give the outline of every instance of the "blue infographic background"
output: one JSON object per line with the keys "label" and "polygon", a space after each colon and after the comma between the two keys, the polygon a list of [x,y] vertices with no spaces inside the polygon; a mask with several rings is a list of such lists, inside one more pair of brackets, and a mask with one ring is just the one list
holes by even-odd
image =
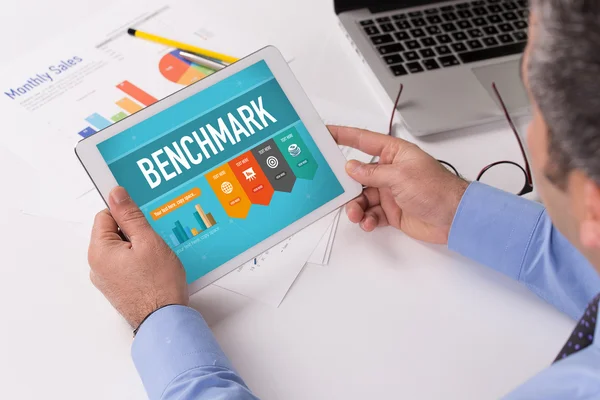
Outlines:
{"label": "blue infographic background", "polygon": [[343,193],[342,187],[266,64],[261,61],[97,145],[99,150],[120,185],[124,186],[143,211],[154,229],[174,250],[186,268],[188,282],[192,282]]}

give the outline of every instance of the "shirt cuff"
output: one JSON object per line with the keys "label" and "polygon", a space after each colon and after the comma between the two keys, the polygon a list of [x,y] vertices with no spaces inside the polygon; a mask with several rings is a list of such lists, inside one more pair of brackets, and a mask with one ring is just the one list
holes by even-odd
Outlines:
{"label": "shirt cuff", "polygon": [[133,343],[131,352],[133,361],[139,374],[150,399],[159,399],[167,387],[176,377],[189,370],[204,366],[219,366],[233,371],[231,364],[221,349],[205,321],[199,313],[192,308],[174,305],[158,310],[148,317],[139,330]]}
{"label": "shirt cuff", "polygon": [[477,182],[472,182],[467,189],[459,205],[449,234],[448,247],[453,250],[465,256],[499,271],[519,281],[521,270],[532,236],[540,218],[544,211],[544,207],[540,204]]}

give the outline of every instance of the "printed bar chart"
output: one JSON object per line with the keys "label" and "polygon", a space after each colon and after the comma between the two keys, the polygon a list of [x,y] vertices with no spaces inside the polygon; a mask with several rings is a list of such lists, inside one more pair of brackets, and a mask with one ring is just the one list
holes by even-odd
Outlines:
{"label": "printed bar chart", "polygon": [[111,125],[112,123],[108,120],[97,113],[94,113],[86,118],[86,121],[95,127],[99,130],[103,129]]}
{"label": "printed bar chart", "polygon": [[127,114],[124,112],[120,112],[116,114],[110,119],[114,122],[117,122],[127,117]]}
{"label": "printed bar chart", "polygon": [[145,106],[149,106],[157,102],[157,99],[141,89],[128,81],[124,81],[117,85],[117,88],[130,96],[137,101]]}
{"label": "printed bar chart", "polygon": [[141,110],[143,107],[136,103],[134,101],[127,97],[124,98],[116,102],[117,105],[125,111],[130,114],[132,114],[136,112]]}
{"label": "printed bar chart", "polygon": [[96,132],[97,131],[90,127],[87,127],[78,133],[81,137],[86,138],[96,133]]}

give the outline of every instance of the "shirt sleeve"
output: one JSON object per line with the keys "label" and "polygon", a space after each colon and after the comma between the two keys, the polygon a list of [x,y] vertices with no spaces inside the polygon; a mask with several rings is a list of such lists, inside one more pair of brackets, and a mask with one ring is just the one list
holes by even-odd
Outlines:
{"label": "shirt sleeve", "polygon": [[460,203],[451,228],[448,244],[449,248],[463,255],[503,273],[523,283],[538,296],[575,319],[579,318],[588,303],[600,290],[600,278],[588,261],[579,253],[553,225],[545,209],[542,205],[473,181],[468,187]]}
{"label": "shirt sleeve", "polygon": [[221,349],[206,323],[200,314],[191,308],[183,306],[169,306],[156,311],[143,323],[132,345],[132,357],[150,400],[222,399],[235,400],[257,399],[250,391],[233,367]]}

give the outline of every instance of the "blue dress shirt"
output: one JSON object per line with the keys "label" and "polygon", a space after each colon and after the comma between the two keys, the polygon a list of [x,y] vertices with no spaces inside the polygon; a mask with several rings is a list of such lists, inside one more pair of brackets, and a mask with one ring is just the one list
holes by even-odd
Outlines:
{"label": "blue dress shirt", "polygon": [[[600,277],[581,254],[554,228],[545,210],[541,205],[475,182],[469,186],[458,208],[449,236],[449,248],[518,280],[543,299],[575,319],[580,317],[589,301],[600,291]],[[133,343],[132,357],[150,399],[177,400],[226,399],[256,399],[229,362],[200,314],[193,309],[181,306],[170,306],[155,312],[144,322]],[[592,345],[550,366],[507,396],[509,400],[540,399],[575,400],[600,398],[600,340]]]}

